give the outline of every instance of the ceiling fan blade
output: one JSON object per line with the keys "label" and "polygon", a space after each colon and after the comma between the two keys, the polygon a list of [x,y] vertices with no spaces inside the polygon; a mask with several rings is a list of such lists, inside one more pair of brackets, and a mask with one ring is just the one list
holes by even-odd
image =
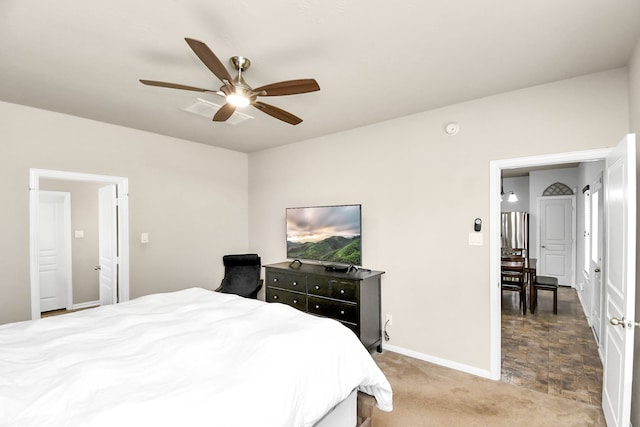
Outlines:
{"label": "ceiling fan blade", "polygon": [[227,102],[219,109],[213,117],[212,121],[226,121],[235,111],[236,107],[231,104]]}
{"label": "ceiling fan blade", "polygon": [[262,96],[275,96],[299,94],[321,90],[315,79],[298,79],[296,80],[292,80],[279,82],[270,84],[253,89],[253,92],[266,92],[266,94],[259,94]]}
{"label": "ceiling fan blade", "polygon": [[274,106],[259,101],[255,101],[252,105],[256,108],[269,115],[275,118],[283,121],[293,125],[297,125],[303,121],[302,119],[288,112]]}
{"label": "ceiling fan blade", "polygon": [[140,79],[140,82],[146,85],[177,89],[194,91],[205,92],[215,92],[217,91],[190,86],[179,84],[164,82],[159,81],[147,80]]}
{"label": "ceiling fan blade", "polygon": [[206,44],[200,41],[188,38],[184,38],[194,52],[205,65],[211,70],[214,75],[224,83],[229,84],[233,87],[233,79],[223,64],[209,48]]}

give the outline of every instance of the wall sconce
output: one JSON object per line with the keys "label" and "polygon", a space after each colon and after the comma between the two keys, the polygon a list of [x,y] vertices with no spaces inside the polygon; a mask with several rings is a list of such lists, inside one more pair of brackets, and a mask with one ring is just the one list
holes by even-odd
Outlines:
{"label": "wall sconce", "polygon": [[517,202],[518,200],[518,198],[516,194],[512,191],[509,194],[507,201],[510,202]]}

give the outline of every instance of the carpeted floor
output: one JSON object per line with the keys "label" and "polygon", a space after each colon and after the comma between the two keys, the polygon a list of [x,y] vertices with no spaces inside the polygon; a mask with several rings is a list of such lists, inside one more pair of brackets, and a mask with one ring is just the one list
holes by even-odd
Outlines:
{"label": "carpeted floor", "polygon": [[577,427],[596,426],[605,426],[604,415],[599,407],[554,396],[453,370],[392,352],[386,351],[381,354],[375,354],[374,358],[391,383],[394,393],[394,411],[386,413],[374,408],[372,420],[374,427],[473,426],[573,426]]}

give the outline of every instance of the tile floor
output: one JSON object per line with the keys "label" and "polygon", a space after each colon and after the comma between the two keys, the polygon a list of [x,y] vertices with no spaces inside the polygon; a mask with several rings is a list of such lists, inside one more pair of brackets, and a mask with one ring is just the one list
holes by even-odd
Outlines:
{"label": "tile floor", "polygon": [[518,294],[513,292],[503,292],[502,301],[502,381],[557,396],[599,406],[601,402],[602,378],[602,366],[598,353],[595,339],[587,321],[575,290],[568,287],[560,287],[558,293],[558,314],[554,315],[552,309],[552,292],[539,292],[538,306],[534,315],[528,310],[524,316],[518,306]]}

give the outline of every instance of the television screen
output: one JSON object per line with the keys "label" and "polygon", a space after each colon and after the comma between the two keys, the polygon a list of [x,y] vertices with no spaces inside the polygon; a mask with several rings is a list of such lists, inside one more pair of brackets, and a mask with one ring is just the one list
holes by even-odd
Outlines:
{"label": "television screen", "polygon": [[362,266],[361,245],[361,205],[352,205],[326,206],[291,208],[286,208],[287,255],[289,259],[307,260]]}

